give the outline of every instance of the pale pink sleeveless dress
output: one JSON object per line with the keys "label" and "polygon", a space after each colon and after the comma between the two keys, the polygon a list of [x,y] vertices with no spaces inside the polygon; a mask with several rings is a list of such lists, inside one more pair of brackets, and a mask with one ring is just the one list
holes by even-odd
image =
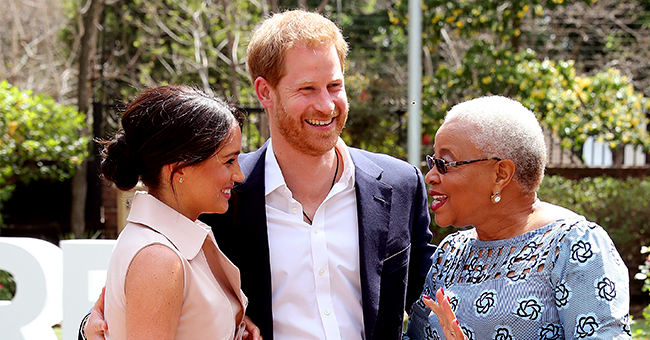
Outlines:
{"label": "pale pink sleeveless dress", "polygon": [[204,339],[215,340],[240,338],[243,331],[242,319],[247,305],[247,299],[241,290],[239,270],[219,250],[210,227],[199,221],[191,221],[154,197],[144,192],[137,192],[134,197],[127,225],[121,233],[111,258],[107,275],[105,301],[105,318],[109,326],[106,338],[110,340],[126,339],[125,297],[124,286],[127,270],[133,258],[143,247],[153,244],[162,244],[175,251],[182,261],[184,272],[184,289],[182,309],[175,339]]}

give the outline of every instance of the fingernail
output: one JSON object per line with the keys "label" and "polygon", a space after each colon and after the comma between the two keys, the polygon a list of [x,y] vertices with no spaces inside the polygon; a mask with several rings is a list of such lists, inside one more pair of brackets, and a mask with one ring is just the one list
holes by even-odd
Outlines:
{"label": "fingernail", "polygon": [[445,299],[448,300],[446,301],[450,303],[450,301],[449,296],[445,296]]}
{"label": "fingernail", "polygon": [[427,295],[422,295],[423,299],[432,299]]}
{"label": "fingernail", "polygon": [[454,325],[458,325],[459,323],[457,319],[454,319],[453,321]]}
{"label": "fingernail", "polygon": [[440,289],[443,294],[444,294],[444,289],[441,287]]}

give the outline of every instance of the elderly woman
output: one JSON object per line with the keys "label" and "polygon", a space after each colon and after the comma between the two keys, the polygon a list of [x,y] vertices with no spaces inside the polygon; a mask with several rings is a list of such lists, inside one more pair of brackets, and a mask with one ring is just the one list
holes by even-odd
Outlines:
{"label": "elderly woman", "polygon": [[426,280],[422,298],[414,304],[405,339],[630,339],[628,271],[609,236],[600,226],[569,210],[539,200],[535,193],[543,178],[547,153],[542,130],[533,113],[518,102],[498,95],[471,100],[457,105],[450,110],[436,135],[433,156],[426,156],[430,170],[426,176],[436,222],[439,226],[474,227],[454,232],[441,242]]}

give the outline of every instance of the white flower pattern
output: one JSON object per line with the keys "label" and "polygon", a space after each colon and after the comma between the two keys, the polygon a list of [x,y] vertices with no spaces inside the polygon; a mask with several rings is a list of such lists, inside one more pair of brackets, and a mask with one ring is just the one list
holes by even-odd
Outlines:
{"label": "white flower pattern", "polygon": [[[476,240],[474,229],[460,231],[444,238],[434,256],[434,264],[427,277],[424,292],[432,297],[441,286],[448,296],[465,335],[470,339],[552,339],[559,340],[571,338],[630,339],[629,312],[629,287],[627,269],[606,232],[599,226],[581,217],[557,221],[539,229],[507,240],[489,241]],[[435,315],[419,301],[414,304],[405,335],[407,339],[434,339],[443,333]]]}

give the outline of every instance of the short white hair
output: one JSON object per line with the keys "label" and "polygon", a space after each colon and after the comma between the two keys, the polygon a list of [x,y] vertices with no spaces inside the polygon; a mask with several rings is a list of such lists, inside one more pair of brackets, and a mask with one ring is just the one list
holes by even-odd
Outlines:
{"label": "short white hair", "polygon": [[514,178],[520,185],[524,193],[531,193],[537,190],[542,181],[547,161],[547,150],[542,129],[534,113],[525,107],[520,102],[501,96],[485,96],[460,103],[452,107],[446,115],[443,124],[452,121],[467,123],[471,128],[470,140],[475,146],[484,153],[483,157],[495,157],[512,160],[516,166]]}

